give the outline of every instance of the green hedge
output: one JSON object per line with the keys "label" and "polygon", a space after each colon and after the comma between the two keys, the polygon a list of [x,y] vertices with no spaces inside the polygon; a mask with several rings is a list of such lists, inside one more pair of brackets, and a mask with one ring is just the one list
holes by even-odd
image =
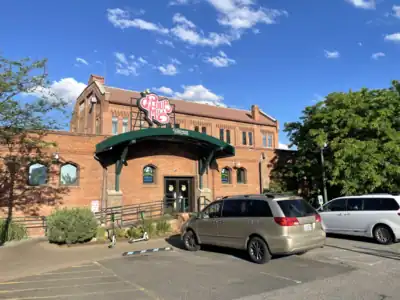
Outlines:
{"label": "green hedge", "polygon": [[27,231],[26,227],[22,224],[12,221],[9,223],[7,233],[5,233],[6,227],[5,229],[6,221],[7,220],[1,219],[0,220],[0,244],[14,240],[21,240],[27,237]]}
{"label": "green hedge", "polygon": [[87,208],[71,208],[73,209],[63,208],[63,209],[54,211],[47,219],[47,234],[49,242],[60,244],[71,244],[88,242],[89,241],[96,236],[98,224],[94,214]]}

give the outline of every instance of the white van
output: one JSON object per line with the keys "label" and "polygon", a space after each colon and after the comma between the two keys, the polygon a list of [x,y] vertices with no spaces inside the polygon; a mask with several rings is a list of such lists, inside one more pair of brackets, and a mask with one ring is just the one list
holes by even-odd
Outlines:
{"label": "white van", "polygon": [[346,235],[362,236],[374,238],[379,244],[390,244],[400,239],[400,196],[388,194],[370,194],[372,195],[354,196],[349,196],[336,198],[330,201],[318,209],[321,216],[324,228],[327,233],[334,233]]}

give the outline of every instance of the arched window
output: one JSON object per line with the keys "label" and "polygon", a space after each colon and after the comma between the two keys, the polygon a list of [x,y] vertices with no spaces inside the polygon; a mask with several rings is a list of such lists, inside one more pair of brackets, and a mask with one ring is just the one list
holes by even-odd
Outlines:
{"label": "arched window", "polygon": [[246,169],[242,168],[238,168],[236,171],[237,179],[237,183],[240,184],[245,184],[247,179],[246,177],[247,173],[246,175]]}
{"label": "arched window", "polygon": [[44,164],[38,163],[34,163],[29,166],[28,171],[28,184],[32,186],[36,186],[43,185],[47,184],[48,178],[48,168]]}
{"label": "arched window", "polygon": [[150,184],[155,183],[156,167],[153,165],[146,165],[143,169],[143,183],[146,184]]}
{"label": "arched window", "polygon": [[60,169],[60,177],[59,179],[60,185],[67,186],[77,186],[78,184],[79,175],[79,171],[78,167],[74,164],[69,162],[62,165]]}
{"label": "arched window", "polygon": [[226,167],[221,170],[221,180],[222,184],[230,184],[231,182],[231,169],[227,167]]}

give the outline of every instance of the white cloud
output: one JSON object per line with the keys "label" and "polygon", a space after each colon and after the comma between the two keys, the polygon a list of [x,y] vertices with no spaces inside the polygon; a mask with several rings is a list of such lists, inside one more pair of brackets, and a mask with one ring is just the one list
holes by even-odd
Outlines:
{"label": "white cloud", "polygon": [[222,103],[223,97],[218,95],[217,95],[202,85],[192,85],[188,86],[183,86],[183,90],[184,89],[182,93],[178,92],[175,92],[174,95],[176,98],[193,101],[199,103],[209,104],[219,106],[224,106],[226,105]]}
{"label": "white cloud", "polygon": [[376,7],[376,1],[374,0],[345,0],[348,2],[354,6],[354,7],[364,9],[375,9]]}
{"label": "white cloud", "polygon": [[387,41],[398,42],[400,42],[400,32],[395,33],[386,35],[385,34],[385,38],[383,38]]}
{"label": "white cloud", "polygon": [[255,1],[251,0],[206,0],[219,12],[218,21],[221,25],[227,26],[235,30],[250,29],[259,23],[272,24],[276,23],[277,19],[282,16],[288,16],[287,11],[274,9],[270,9],[263,7],[255,8]]}
{"label": "white cloud", "polygon": [[397,18],[400,18],[400,6],[395,5],[394,4],[392,8],[393,12],[393,16]]}
{"label": "white cloud", "polygon": [[285,150],[289,150],[289,146],[288,145],[283,143],[279,143],[278,148],[278,149]]}
{"label": "white cloud", "polygon": [[[225,32],[220,33],[214,32],[210,32],[206,34],[201,30],[197,28],[195,24],[184,16],[178,13],[173,16],[173,26],[170,28],[166,28],[161,25],[146,21],[142,19],[132,18],[128,12],[119,8],[107,9],[107,15],[108,19],[115,27],[123,29],[126,28],[137,28],[144,30],[151,31],[172,36],[188,44],[193,45],[216,47],[223,45],[231,45],[231,42],[240,39],[244,31],[248,29],[252,29],[255,25],[260,23],[269,24],[275,24],[278,17],[288,15],[287,11],[273,9],[269,9],[262,7],[256,9],[252,0],[206,0],[219,12],[218,21],[224,28]],[[157,41],[161,44],[165,44],[165,42]],[[256,34],[259,31],[254,29]]]}
{"label": "white cloud", "polygon": [[169,5],[173,6],[174,5],[187,5],[192,3],[194,1],[192,0],[174,0],[172,1],[171,2],[170,0]]}
{"label": "white cloud", "polygon": [[130,55],[128,59],[125,54],[120,52],[115,52],[114,55],[116,59],[116,73],[122,75],[127,76],[132,75],[137,76],[139,75],[138,70],[139,68],[148,63],[146,60],[141,57],[140,57],[136,60],[134,55]]}
{"label": "white cloud", "polygon": [[232,40],[234,39],[233,37],[225,34],[221,34],[213,32],[209,33],[208,36],[204,36],[204,35],[197,32],[195,26],[192,22],[188,23],[181,20],[178,23],[175,19],[175,26],[171,30],[172,34],[182,41],[194,45],[217,47],[221,45],[230,45]]}
{"label": "white cloud", "polygon": [[170,88],[168,87],[162,86],[158,88],[153,88],[153,90],[161,94],[171,96],[169,95],[173,95],[174,91]]}
{"label": "white cloud", "polygon": [[362,42],[358,42],[358,44],[360,47],[363,46]]}
{"label": "white cloud", "polygon": [[88,63],[85,59],[78,57],[76,58],[76,62],[83,64],[88,65]]}
{"label": "white cloud", "polygon": [[326,58],[331,59],[335,59],[340,57],[340,53],[337,51],[332,51],[324,50],[325,56]]}
{"label": "white cloud", "polygon": [[164,34],[166,34],[170,31],[160,25],[136,18],[132,19],[131,20],[128,12],[118,8],[113,9],[107,9],[107,18],[115,27],[123,29],[132,27],[141,29],[142,30],[153,31],[158,32]]}
{"label": "white cloud", "polygon": [[170,47],[175,48],[174,44],[172,44],[174,43],[168,40],[156,40],[157,43],[161,45],[165,45]]}
{"label": "white cloud", "polygon": [[187,18],[182,15],[178,13],[176,13],[173,17],[173,22],[178,24],[182,24],[182,25],[187,27],[190,28],[196,28],[196,25],[192,22],[187,19]]}
{"label": "white cloud", "polygon": [[216,67],[227,67],[231,65],[236,63],[236,61],[235,60],[230,58],[222,51],[221,52],[220,50],[219,55],[212,57],[208,57],[204,60],[209,63],[210,63]]}
{"label": "white cloud", "polygon": [[378,53],[373,53],[371,56],[371,58],[376,60],[380,58],[381,57],[385,57],[385,53],[381,52],[376,52]]}
{"label": "white cloud", "polygon": [[177,74],[177,68],[172,64],[166,64],[168,65],[159,66],[158,69],[163,75],[173,76]]}
{"label": "white cloud", "polygon": [[214,93],[202,85],[189,85],[187,86],[182,86],[183,90],[182,92],[177,92],[172,89],[168,87],[163,86],[158,88],[152,88],[156,91],[168,96],[179,99],[190,101],[198,103],[207,104],[216,106],[227,107],[223,102],[223,97]]}
{"label": "white cloud", "polygon": [[179,60],[175,58],[171,58],[171,62],[176,65],[181,65],[182,64]]}
{"label": "white cloud", "polygon": [[73,78],[63,78],[58,81],[53,81],[49,87],[43,88],[38,88],[30,93],[24,95],[30,95],[38,97],[42,97],[50,101],[59,101],[61,100],[68,103],[69,105],[74,103],[78,97],[86,87],[86,84],[77,81]]}

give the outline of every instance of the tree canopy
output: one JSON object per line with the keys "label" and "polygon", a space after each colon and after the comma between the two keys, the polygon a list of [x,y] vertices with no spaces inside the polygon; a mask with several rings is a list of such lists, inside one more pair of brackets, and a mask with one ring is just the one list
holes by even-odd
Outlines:
{"label": "tree canopy", "polygon": [[296,165],[297,178],[306,178],[315,193],[322,189],[320,150],[323,149],[327,179],[329,198],[341,195],[386,192],[400,192],[400,84],[393,80],[391,88],[371,90],[364,88],[358,91],[331,93],[322,101],[314,105],[305,108],[299,122],[285,123],[285,131],[289,137],[291,144],[297,146]]}
{"label": "tree canopy", "polygon": [[[60,118],[65,112],[66,102],[58,98],[51,91],[46,72],[46,60],[33,61],[29,59],[15,60],[9,60],[0,55],[0,219],[4,213],[7,217],[5,224],[2,228],[3,232],[0,232],[0,244],[7,240],[7,233],[14,211],[19,210],[32,215],[36,214],[42,203],[47,205],[57,201],[61,189],[47,185],[35,187],[27,185],[28,178],[36,174],[28,174],[29,165],[36,162],[42,166],[51,167],[52,157],[47,149],[55,144],[44,139],[49,130],[56,130],[61,128]],[[51,113],[58,110],[61,114],[51,117]],[[48,176],[46,171],[45,176]]]}

